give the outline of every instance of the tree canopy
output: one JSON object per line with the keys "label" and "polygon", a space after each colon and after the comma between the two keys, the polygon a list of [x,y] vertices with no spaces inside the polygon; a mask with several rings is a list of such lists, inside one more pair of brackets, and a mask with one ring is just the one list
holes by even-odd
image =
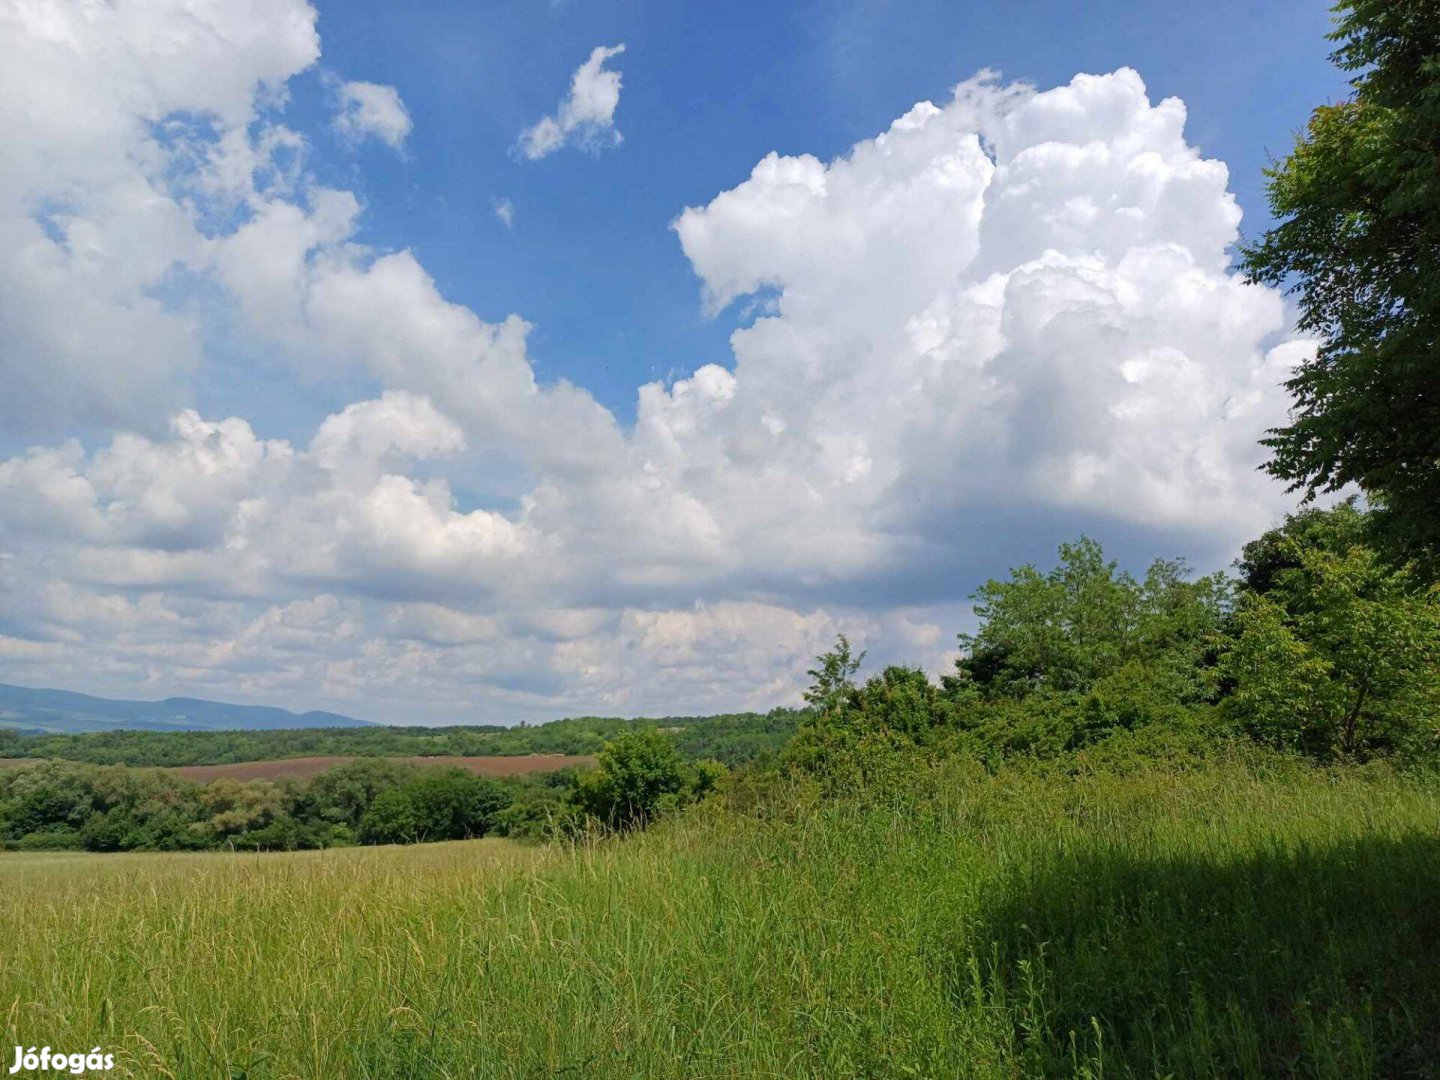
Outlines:
{"label": "tree canopy", "polygon": [[1440,588],[1425,583],[1410,566],[1394,567],[1361,541],[1363,518],[1351,503],[1330,510],[1299,513],[1246,548],[1241,561],[1240,603],[1221,665],[1228,691],[1223,710],[1262,740],[1317,756],[1363,757],[1379,753],[1429,753],[1435,749],[1436,718],[1440,713]]}
{"label": "tree canopy", "polygon": [[1376,504],[1378,532],[1406,558],[1440,558],[1440,168],[1440,6],[1432,0],[1345,0],[1339,6],[1333,62],[1353,75],[1350,99],[1316,109],[1289,156],[1268,170],[1268,196],[1277,225],[1244,249],[1243,266],[1253,281],[1290,287],[1299,300],[1299,328],[1319,338],[1316,356],[1300,365],[1287,385],[1295,400],[1290,422],[1265,441],[1274,453],[1268,470],[1309,495],[1357,483]]}
{"label": "tree canopy", "polygon": [[1119,570],[1093,539],[1082,537],[1077,543],[1061,544],[1059,564],[1045,574],[1028,564],[1012,571],[1009,580],[990,580],[974,596],[980,627],[974,634],[960,634],[959,673],[987,696],[1022,697],[1034,691],[1087,692],[1131,663],[1147,666],[1155,677],[1174,682],[1179,696],[1204,697],[1203,662],[1225,611],[1227,594],[1221,575],[1190,579],[1187,565],[1181,560],[1155,560],[1142,580]]}

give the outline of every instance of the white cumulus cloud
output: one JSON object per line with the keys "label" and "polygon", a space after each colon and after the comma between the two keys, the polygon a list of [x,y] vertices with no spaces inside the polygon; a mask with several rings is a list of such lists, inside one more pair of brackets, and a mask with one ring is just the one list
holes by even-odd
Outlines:
{"label": "white cumulus cloud", "polygon": [[547,116],[522,132],[517,143],[517,152],[528,160],[538,160],[569,144],[593,151],[619,145],[622,141],[621,133],[614,127],[614,114],[619,102],[622,80],[621,72],[604,67],[607,62],[625,50],[624,43],[611,47],[597,46],[587,59],[573,74],[569,91],[552,115]]}
{"label": "white cumulus cloud", "polygon": [[[0,8],[0,130],[16,167],[0,171],[0,430],[37,443],[0,461],[0,679],[113,692],[245,696],[393,719],[538,718],[569,712],[679,712],[795,701],[807,659],[845,629],[874,655],[940,663],[977,579],[1082,528],[1143,548],[1218,563],[1286,507],[1284,492],[1259,471],[1258,437],[1285,415],[1280,382],[1312,345],[1289,331],[1280,294],[1244,282],[1227,261],[1240,219],[1225,168],[1187,143],[1183,103],[1152,100],[1129,68],[1044,90],[981,76],[940,104],[922,102],[838,159],[773,154],[673,224],[708,312],[743,306],[730,360],[639,388],[634,424],[622,423],[580,386],[536,378],[521,315],[490,321],[448,298],[414,253],[363,244],[361,200],[308,176],[306,137],[280,121],[286,81],[318,59],[314,10],[300,0],[173,1],[85,8],[38,2]],[[206,334],[219,324],[227,342],[312,385],[376,387],[298,436],[271,439],[265,416],[204,415],[190,378],[215,361]],[[522,153],[616,142],[617,48],[593,52],[556,113],[522,137]],[[364,130],[401,145],[397,116]]]}
{"label": "white cumulus cloud", "polygon": [[320,55],[314,10],[294,0],[236,0],[224,3],[0,3],[0,128],[7,164],[0,171],[0,342],[0,423],[13,430],[46,433],[67,423],[124,421],[160,425],[167,410],[185,403],[187,380],[202,361],[201,331],[193,315],[164,301],[161,287],[172,275],[204,264],[205,234],[169,183],[168,166],[195,148],[194,133],[202,125],[217,132],[200,153],[216,159],[242,141],[253,167],[259,167],[245,131],[256,119],[258,106],[281,95],[286,82]]}
{"label": "white cumulus cloud", "polygon": [[338,105],[334,121],[335,128],[346,141],[358,143],[369,137],[377,138],[393,149],[401,150],[412,128],[412,120],[396,89],[392,86],[360,81],[347,81],[337,88]]}

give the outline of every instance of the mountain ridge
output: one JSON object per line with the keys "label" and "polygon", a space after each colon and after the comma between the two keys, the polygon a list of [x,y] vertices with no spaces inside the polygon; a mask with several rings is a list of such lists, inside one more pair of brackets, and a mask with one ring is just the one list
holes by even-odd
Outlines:
{"label": "mountain ridge", "polygon": [[0,683],[0,729],[39,733],[76,733],[119,730],[180,731],[265,730],[334,727],[376,727],[371,721],[319,710],[298,713],[275,706],[236,704],[179,696],[153,701],[106,698],[67,690],[27,687]]}

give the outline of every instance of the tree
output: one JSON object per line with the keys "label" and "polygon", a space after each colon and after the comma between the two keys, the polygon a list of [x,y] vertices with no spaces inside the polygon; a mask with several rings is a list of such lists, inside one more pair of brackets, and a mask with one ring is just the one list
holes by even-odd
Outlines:
{"label": "tree", "polygon": [[416,775],[415,767],[382,758],[356,760],[321,772],[311,783],[308,793],[313,813],[323,821],[357,827],[366,811],[383,791],[401,786]]}
{"label": "tree", "polygon": [[1244,248],[1242,265],[1252,281],[1289,287],[1299,297],[1299,328],[1320,338],[1315,357],[1301,364],[1287,384],[1294,401],[1290,425],[1271,431],[1269,471],[1311,496],[1354,483],[1378,506],[1380,531],[1401,556],[1435,562],[1440,555],[1440,173],[1435,164],[1440,151],[1440,7],[1432,0],[1342,0],[1332,60],[1353,75],[1351,99],[1316,109],[1290,155],[1267,172],[1270,208],[1279,222],[1257,242]]}
{"label": "tree", "polygon": [[609,829],[643,828],[664,810],[676,808],[694,799],[701,783],[713,784],[715,778],[709,766],[702,776],[684,761],[670,738],[656,729],[644,729],[618,735],[599,753],[599,768],[581,776],[572,793],[572,799],[581,810]]}
{"label": "tree", "polygon": [[929,745],[936,733],[955,719],[955,699],[935,685],[923,669],[890,665],[857,687],[848,680],[830,696],[828,707],[807,715],[781,757],[786,766],[819,777],[826,792],[837,793],[858,790],[892,781],[903,768],[897,753]]}
{"label": "tree", "polygon": [[1356,499],[1352,498],[1329,509],[1309,508],[1288,516],[1281,526],[1246,544],[1235,564],[1240,574],[1240,587],[1246,592],[1264,595],[1277,588],[1284,588],[1293,603],[1305,593],[1305,585],[1292,582],[1293,575],[1302,568],[1302,553],[1320,551],[1341,556],[1353,547],[1366,545],[1372,530],[1369,515],[1359,509]]}
{"label": "tree", "polygon": [[416,833],[426,840],[449,840],[483,836],[494,826],[496,815],[512,801],[506,789],[499,784],[471,774],[462,769],[426,767],[403,788],[416,815]]}
{"label": "tree", "polygon": [[817,667],[806,671],[813,681],[803,696],[806,703],[823,712],[831,711],[841,703],[848,692],[854,688],[853,678],[863,662],[866,652],[855,655],[845,634],[840,634],[831,650],[816,658]]}
{"label": "tree", "polygon": [[958,683],[972,685],[986,697],[1024,697],[1034,692],[1086,693],[1128,665],[1141,665],[1179,700],[1199,700],[1208,696],[1210,681],[1207,663],[1213,635],[1224,617],[1226,589],[1220,574],[1191,581],[1183,561],[1157,559],[1140,582],[1107,560],[1099,543],[1083,536],[1077,543],[1060,545],[1060,563],[1046,574],[1027,564],[1012,571],[1009,581],[990,580],[975,593],[979,630],[959,637],[963,654],[957,664]]}
{"label": "tree", "polygon": [[201,803],[210,815],[208,823],[216,836],[222,837],[262,828],[285,814],[287,809],[282,789],[276,784],[266,781],[244,782],[223,776],[208,785],[201,796]]}
{"label": "tree", "polygon": [[1425,586],[1409,567],[1396,568],[1381,560],[1375,550],[1356,543],[1336,552],[1325,542],[1334,538],[1313,517],[1297,528],[1294,519],[1259,542],[1270,552],[1282,551],[1288,541],[1291,564],[1269,577],[1265,591],[1243,590],[1232,641],[1220,663],[1228,689],[1224,711],[1258,739],[1318,756],[1362,756],[1399,751],[1420,752],[1434,749],[1440,716],[1440,586]]}
{"label": "tree", "polygon": [[420,817],[408,792],[400,788],[391,788],[380,791],[361,818],[359,834],[362,841],[369,844],[389,844],[417,842],[429,838],[422,835]]}
{"label": "tree", "polygon": [[0,802],[0,820],[5,821],[7,831],[14,837],[37,831],[57,829],[77,829],[86,823],[95,809],[91,779],[93,770],[67,762],[54,761],[42,763],[17,770],[7,778],[7,798]]}

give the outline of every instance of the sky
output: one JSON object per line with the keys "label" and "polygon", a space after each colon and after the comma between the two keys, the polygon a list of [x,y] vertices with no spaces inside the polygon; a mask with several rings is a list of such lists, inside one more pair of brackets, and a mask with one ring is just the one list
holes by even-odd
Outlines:
{"label": "sky", "polygon": [[1317,105],[1343,96],[1321,3],[773,3],[579,0],[405,4],[287,0],[0,0],[0,518],[0,680],[136,698],[180,694],[332,710],[395,723],[518,722],[581,714],[681,714],[795,704],[809,659],[844,631],[879,662],[948,666],[977,585],[1086,531],[1130,569],[1173,555],[1211,571],[1295,505],[1262,473],[1261,433],[1285,419],[1285,373],[1309,352],[1284,297],[1235,273],[1234,243],[1266,227],[1262,171]]}

